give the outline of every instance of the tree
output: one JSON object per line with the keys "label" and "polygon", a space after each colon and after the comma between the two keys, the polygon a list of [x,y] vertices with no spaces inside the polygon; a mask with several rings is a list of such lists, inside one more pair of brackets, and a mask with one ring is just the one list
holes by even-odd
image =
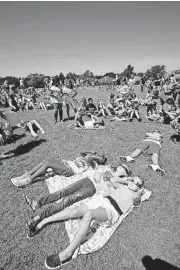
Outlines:
{"label": "tree", "polygon": [[134,67],[130,65],[128,65],[126,69],[120,74],[120,77],[124,77],[124,76],[128,78],[129,80],[132,74],[134,74]]}
{"label": "tree", "polygon": [[145,74],[143,72],[139,72],[140,73],[136,73],[138,74],[136,75],[141,77]]}
{"label": "tree", "polygon": [[26,82],[27,82],[27,86],[32,87],[39,88],[43,88],[44,86],[44,82],[45,76],[46,75],[42,74],[34,73],[36,74],[32,74],[28,75]]}
{"label": "tree", "polygon": [[145,75],[148,79],[150,76],[153,80],[157,78],[157,74],[158,75],[161,77],[165,75],[166,71],[166,66],[164,65],[154,65],[156,66],[152,66],[151,69],[147,69],[146,73],[145,74]]}
{"label": "tree", "polygon": [[84,80],[88,80],[89,78],[93,78],[94,76],[92,72],[88,70],[86,70],[81,76],[82,79]]}
{"label": "tree", "polygon": [[76,81],[77,75],[75,73],[69,72],[66,76],[67,79],[70,79]]}
{"label": "tree", "polygon": [[116,74],[113,72],[109,72],[104,75],[102,76],[104,77],[108,76],[112,78],[116,78]]}

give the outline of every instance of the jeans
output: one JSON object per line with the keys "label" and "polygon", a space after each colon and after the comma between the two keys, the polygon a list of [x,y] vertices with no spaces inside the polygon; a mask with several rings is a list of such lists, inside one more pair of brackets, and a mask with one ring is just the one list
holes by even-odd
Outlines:
{"label": "jeans", "polygon": [[39,207],[43,206],[43,205],[51,203],[60,200],[58,199],[63,199],[58,203],[47,209],[41,214],[40,215],[40,220],[42,220],[57,213],[61,211],[72,204],[92,196],[96,193],[96,189],[92,181],[88,178],[84,178],[80,180],[74,183],[73,183],[65,188],[52,194],[46,196],[37,201]]}

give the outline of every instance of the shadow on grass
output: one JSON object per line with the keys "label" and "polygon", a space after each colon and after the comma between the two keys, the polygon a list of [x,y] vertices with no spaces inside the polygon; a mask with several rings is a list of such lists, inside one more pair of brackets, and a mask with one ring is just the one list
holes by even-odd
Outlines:
{"label": "shadow on grass", "polygon": [[157,258],[153,260],[150,256],[147,255],[142,258],[143,267],[144,266],[146,270],[180,270],[180,268],[177,267],[165,261],[158,258]]}
{"label": "shadow on grass", "polygon": [[70,117],[69,119],[67,118],[64,119],[64,122],[66,122],[70,120],[74,120],[75,118],[75,116]]}
{"label": "shadow on grass", "polygon": [[7,144],[14,143],[18,140],[19,140],[25,137],[27,135],[25,134],[20,134],[22,135],[14,134],[7,140]]}
{"label": "shadow on grass", "polygon": [[22,145],[19,146],[15,149],[7,152],[3,155],[8,155],[12,154],[13,156],[17,156],[25,154],[29,152],[34,148],[38,146],[42,143],[48,141],[44,139],[42,139],[38,140],[32,141]]}

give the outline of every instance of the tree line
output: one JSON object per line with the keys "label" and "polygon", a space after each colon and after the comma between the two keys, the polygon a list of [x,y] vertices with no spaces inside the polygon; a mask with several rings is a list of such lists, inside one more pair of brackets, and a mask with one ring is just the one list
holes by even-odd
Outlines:
{"label": "tree line", "polygon": [[[114,78],[116,78],[117,75],[120,81],[122,77],[126,77],[129,79],[133,73],[133,75],[136,75],[142,77],[144,74],[147,79],[150,77],[153,79],[157,79],[157,75],[164,76],[165,76],[166,72],[166,66],[164,65],[157,65],[153,66],[144,73],[142,72],[136,73],[134,72],[134,68],[132,65],[128,65],[124,71],[120,73],[109,72],[104,74],[105,75],[94,75],[92,71],[87,70],[81,75],[75,74],[77,73],[69,72],[65,77],[62,71],[59,75],[53,76],[54,85],[59,85],[59,80],[63,81],[66,79],[70,79],[74,81],[82,79],[84,81],[97,80],[104,77],[108,76]],[[44,87],[44,80],[45,78],[49,78],[50,80],[50,76],[47,76],[43,74],[35,73],[33,74],[29,74],[27,77],[23,78],[25,87],[29,87],[42,88]],[[20,84],[20,78],[12,76],[8,76],[4,77],[0,77],[0,85],[3,85],[4,81],[8,80],[9,84],[13,84],[17,88]],[[180,73],[180,70],[176,70],[175,73]]]}

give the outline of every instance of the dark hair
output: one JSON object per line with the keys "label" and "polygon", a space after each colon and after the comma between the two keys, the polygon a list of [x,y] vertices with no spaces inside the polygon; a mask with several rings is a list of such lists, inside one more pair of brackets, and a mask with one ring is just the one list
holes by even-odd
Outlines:
{"label": "dark hair", "polygon": [[107,159],[103,154],[101,155],[96,156],[98,155],[96,155],[88,157],[87,162],[89,165],[90,166],[94,169],[96,166],[96,164],[100,165],[104,165],[106,163]]}
{"label": "dark hair", "polygon": [[88,98],[88,102],[90,101],[94,101],[93,100],[92,98]]}

